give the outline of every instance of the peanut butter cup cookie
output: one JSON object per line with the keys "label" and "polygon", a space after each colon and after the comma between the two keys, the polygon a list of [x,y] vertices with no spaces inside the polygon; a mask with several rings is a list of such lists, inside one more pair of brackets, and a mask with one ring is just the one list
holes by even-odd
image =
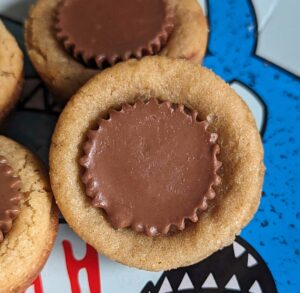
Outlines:
{"label": "peanut butter cup cookie", "polygon": [[45,263],[52,248],[56,236],[58,220],[58,213],[52,195],[46,173],[41,166],[37,159],[27,150],[15,142],[3,136],[0,136],[0,292],[6,293],[11,292],[21,292],[28,287],[37,276]]}
{"label": "peanut butter cup cookie", "polygon": [[239,96],[223,81],[210,71],[184,60],[161,57],[146,57],[139,61],[130,60],[105,70],[93,78],[77,92],[67,105],[59,120],[53,137],[50,155],[50,178],[55,197],[64,217],[77,234],[101,253],[121,263],[143,269],[156,271],[170,269],[195,263],[232,242],[235,237],[253,216],[259,204],[264,174],[262,143],[251,112]]}
{"label": "peanut butter cup cookie", "polygon": [[130,0],[126,1],[112,0],[38,0],[37,4],[32,8],[25,26],[25,35],[28,52],[33,64],[50,89],[64,102],[68,99],[88,80],[102,69],[131,58],[139,59],[148,55],[163,55],[175,58],[184,58],[199,63],[202,59],[207,45],[208,29],[206,19],[197,0]]}
{"label": "peanut butter cup cookie", "polygon": [[19,48],[17,43],[13,36],[8,32],[4,25],[0,19],[0,87],[1,85],[0,94],[0,121],[6,116],[16,103],[20,95],[22,87],[23,81],[23,54]]}

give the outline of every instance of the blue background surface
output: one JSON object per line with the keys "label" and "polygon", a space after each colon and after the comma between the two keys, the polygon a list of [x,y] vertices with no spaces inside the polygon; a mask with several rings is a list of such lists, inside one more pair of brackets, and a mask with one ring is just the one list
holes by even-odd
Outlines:
{"label": "blue background surface", "polygon": [[267,169],[266,173],[263,196],[259,210],[252,222],[243,230],[242,235],[264,258],[274,276],[279,292],[300,292],[300,180],[299,171],[300,159],[299,155],[300,147],[299,131],[300,113],[300,78],[255,55],[257,39],[257,24],[253,7],[251,2],[247,0],[237,1],[228,1],[209,0],[208,5],[208,16],[210,28],[210,37],[207,55],[203,64],[214,71],[228,82],[237,80],[246,85],[260,97],[267,107],[266,127],[262,137],[265,149],[265,164]]}

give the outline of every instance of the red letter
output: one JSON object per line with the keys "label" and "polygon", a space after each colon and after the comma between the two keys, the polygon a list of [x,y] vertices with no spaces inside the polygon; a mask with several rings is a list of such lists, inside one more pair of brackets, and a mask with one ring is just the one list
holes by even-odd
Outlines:
{"label": "red letter", "polygon": [[97,253],[91,246],[87,245],[86,254],[84,258],[80,260],[75,259],[73,255],[72,247],[70,242],[64,239],[63,244],[67,269],[71,285],[71,289],[72,293],[79,293],[81,292],[79,284],[78,275],[79,271],[83,268],[85,268],[87,272],[88,280],[90,291],[90,293],[101,293],[100,282],[100,277],[98,255]]}
{"label": "red letter", "polygon": [[44,292],[43,289],[42,283],[40,275],[39,275],[32,284],[31,286],[35,287],[34,288],[34,292],[37,293],[42,293]]}

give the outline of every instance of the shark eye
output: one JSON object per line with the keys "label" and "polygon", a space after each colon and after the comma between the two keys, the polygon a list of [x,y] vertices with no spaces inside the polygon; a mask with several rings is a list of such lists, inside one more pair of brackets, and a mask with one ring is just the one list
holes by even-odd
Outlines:
{"label": "shark eye", "polygon": [[253,91],[247,86],[236,80],[230,83],[231,86],[236,92],[246,103],[252,112],[256,121],[256,123],[257,127],[261,134],[262,136],[265,128],[266,118],[266,107],[264,103],[260,97]]}

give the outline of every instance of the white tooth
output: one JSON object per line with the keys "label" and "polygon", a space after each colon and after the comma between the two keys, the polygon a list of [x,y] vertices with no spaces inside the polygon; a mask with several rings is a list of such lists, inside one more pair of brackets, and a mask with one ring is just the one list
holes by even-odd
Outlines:
{"label": "white tooth", "polygon": [[186,272],[178,288],[178,290],[181,290],[194,289],[194,287],[190,279],[190,278]]}
{"label": "white tooth", "polygon": [[233,243],[233,249],[235,258],[238,258],[239,257],[244,253],[246,249],[237,242],[235,240]]}
{"label": "white tooth", "polygon": [[233,275],[226,285],[225,288],[226,289],[238,291],[241,291],[238,281],[235,275]]}
{"label": "white tooth", "polygon": [[258,281],[256,280],[253,284],[249,290],[249,293],[262,293],[262,290],[260,286]]}
{"label": "white tooth", "polygon": [[167,277],[166,276],[159,291],[159,293],[169,293],[173,292],[173,290],[171,286]]}
{"label": "white tooth", "polygon": [[202,288],[218,288],[218,286],[214,278],[212,273],[210,273],[202,285],[201,289]]}
{"label": "white tooth", "polygon": [[250,254],[248,252],[247,267],[252,267],[258,264],[257,260]]}

